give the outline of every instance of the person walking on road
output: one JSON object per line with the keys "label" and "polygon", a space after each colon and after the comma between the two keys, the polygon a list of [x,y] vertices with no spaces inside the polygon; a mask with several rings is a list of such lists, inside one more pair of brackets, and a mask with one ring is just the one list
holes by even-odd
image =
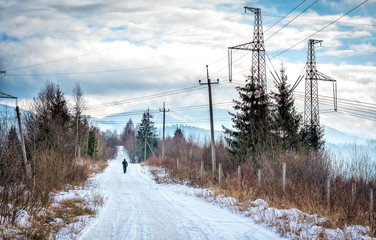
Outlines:
{"label": "person walking on road", "polygon": [[125,158],[122,162],[123,168],[123,172],[126,173],[127,168],[128,164]]}

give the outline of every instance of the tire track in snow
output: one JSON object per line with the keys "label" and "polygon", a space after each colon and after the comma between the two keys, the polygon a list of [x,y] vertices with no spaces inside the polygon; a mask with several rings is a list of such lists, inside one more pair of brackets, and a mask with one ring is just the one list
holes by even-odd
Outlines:
{"label": "tire track in snow", "polygon": [[96,178],[105,200],[105,204],[94,221],[82,231],[79,239],[83,240],[102,239],[114,240],[129,239],[249,239],[280,239],[277,234],[253,223],[250,219],[232,213],[228,210],[218,207],[195,197],[176,192],[175,186],[158,185],[151,179],[149,175],[144,173],[140,165],[130,164],[127,173],[123,175],[121,161],[128,156],[120,147],[118,157],[111,161],[105,171]]}

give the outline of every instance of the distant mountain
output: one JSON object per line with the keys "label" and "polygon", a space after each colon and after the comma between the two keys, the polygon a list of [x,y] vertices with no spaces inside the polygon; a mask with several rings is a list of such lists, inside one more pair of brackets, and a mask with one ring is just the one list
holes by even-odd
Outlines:
{"label": "distant mountain", "polygon": [[15,107],[10,106],[2,104],[0,104],[0,116],[3,116],[13,114],[15,113]]}
{"label": "distant mountain", "polygon": [[[172,111],[166,113],[166,128],[171,127],[176,129],[176,126],[185,126],[188,134],[195,132],[201,135],[205,132],[197,129],[207,130],[210,129],[209,118],[209,113],[205,110],[200,109],[198,110],[191,110],[182,112],[178,112]],[[130,118],[133,122],[136,125],[141,122],[142,115],[145,110],[134,110],[132,111],[126,112],[110,115],[100,119],[93,119],[92,121],[97,124],[100,129],[104,130],[108,129],[113,131],[114,130],[121,132]],[[215,128],[218,132],[222,132],[222,125],[230,125],[230,116],[227,110],[221,109],[214,109],[215,124]],[[163,119],[163,115],[161,112],[154,110],[150,110],[153,116],[153,120],[157,129],[162,128]],[[192,131],[187,127],[189,126],[193,127],[192,124],[196,130]]]}
{"label": "distant mountain", "polygon": [[[16,114],[15,107],[2,104],[0,104],[0,118],[5,119],[7,119],[9,121],[16,120]],[[28,112],[20,108],[20,110],[21,116],[26,113]]]}
{"label": "distant mountain", "polygon": [[[206,141],[210,141],[209,118],[207,111],[197,110],[187,111],[182,114],[178,112],[168,112],[166,115],[166,137],[172,137],[176,129],[180,128],[183,132],[186,138],[191,138],[195,141],[202,143]],[[357,151],[361,153],[368,154],[371,158],[376,160],[376,139],[368,138],[364,136],[353,134],[343,132],[331,127],[323,126],[324,130],[324,136],[327,149],[338,155],[349,157],[353,153],[356,144]],[[102,131],[108,130],[121,132],[130,118],[136,124],[141,121],[142,113],[146,110],[135,110],[131,111],[107,116],[101,119],[91,119],[91,121],[97,125]],[[221,109],[214,109],[214,116],[216,120],[215,130],[215,139],[217,140],[223,137],[222,125],[231,126],[231,121],[227,110]],[[6,118],[12,121],[16,121],[15,107],[0,104],[0,118]],[[158,111],[151,111],[159,137],[162,137],[162,114]],[[25,113],[26,111],[21,110],[21,113]]]}
{"label": "distant mountain", "polygon": [[[181,129],[186,139],[190,138],[194,141],[202,143],[206,142],[210,142],[210,130],[196,127],[187,125],[173,125],[171,126],[167,126],[165,130],[166,137],[173,137],[175,132],[177,128]],[[219,131],[214,131],[215,139],[218,140],[223,137],[223,132]],[[158,128],[158,132],[159,136],[162,136],[162,128]]]}
{"label": "distant mountain", "polygon": [[363,136],[353,134],[345,133],[343,132],[327,126],[323,126],[324,130],[324,136],[327,143],[336,144],[355,143],[360,144],[364,144],[368,141],[372,139],[371,138],[361,137]]}

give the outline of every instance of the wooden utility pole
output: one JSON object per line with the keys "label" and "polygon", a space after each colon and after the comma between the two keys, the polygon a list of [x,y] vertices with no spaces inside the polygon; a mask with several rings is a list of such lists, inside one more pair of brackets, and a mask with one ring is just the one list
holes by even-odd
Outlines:
{"label": "wooden utility pole", "polygon": [[18,105],[16,107],[16,111],[18,123],[20,136],[21,141],[21,145],[23,156],[24,163],[25,169],[25,174],[27,182],[32,180],[32,173],[31,164],[28,162],[27,157],[25,143],[22,126],[20,113]]}
{"label": "wooden utility pole", "polygon": [[218,84],[219,82],[218,78],[217,81],[218,82],[211,83],[209,76],[208,69],[208,65],[206,65],[207,75],[207,83],[201,83],[201,80],[199,80],[200,85],[208,85],[209,101],[210,120],[211,134],[211,146],[212,164],[212,168],[213,176],[217,175],[216,174],[216,158],[215,145],[214,132],[214,128],[213,113],[212,100],[211,85],[214,84]]}
{"label": "wooden utility pole", "polygon": [[165,113],[170,111],[168,110],[166,110],[165,107],[165,102],[163,102],[163,109],[159,111],[162,112],[163,112],[163,132],[162,147],[162,160],[164,159],[165,153],[165,144],[164,146],[165,142]]}
{"label": "wooden utility pole", "polygon": [[22,127],[20,113],[19,108],[20,107],[16,106],[16,111],[18,122],[19,130],[20,134],[21,144],[23,156],[25,166],[27,166],[27,158],[25,144],[23,132]]}
{"label": "wooden utility pole", "polygon": [[[31,167],[27,160],[27,155],[26,153],[25,142],[22,127],[21,118],[17,100],[17,97],[12,96],[8,94],[1,92],[0,93],[0,98],[6,98],[15,99],[16,101],[16,115],[17,117],[19,130],[21,142],[21,148],[23,155],[23,160],[25,168],[25,175],[27,180],[31,180]],[[6,72],[4,71],[0,71],[0,74],[4,74],[4,77]]]}

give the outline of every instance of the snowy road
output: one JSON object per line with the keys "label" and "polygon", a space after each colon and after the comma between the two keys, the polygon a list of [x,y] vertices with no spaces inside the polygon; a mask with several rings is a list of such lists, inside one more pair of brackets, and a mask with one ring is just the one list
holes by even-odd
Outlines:
{"label": "snowy road", "polygon": [[200,199],[177,192],[176,186],[160,185],[155,183],[140,165],[133,164],[129,165],[127,174],[123,174],[121,162],[127,155],[121,150],[117,157],[110,162],[104,173],[96,177],[100,189],[105,198],[105,204],[94,221],[81,232],[80,240],[111,239],[117,240],[124,239],[280,239],[276,233],[259,225],[252,223],[250,219],[235,214],[226,209],[222,209]]}

